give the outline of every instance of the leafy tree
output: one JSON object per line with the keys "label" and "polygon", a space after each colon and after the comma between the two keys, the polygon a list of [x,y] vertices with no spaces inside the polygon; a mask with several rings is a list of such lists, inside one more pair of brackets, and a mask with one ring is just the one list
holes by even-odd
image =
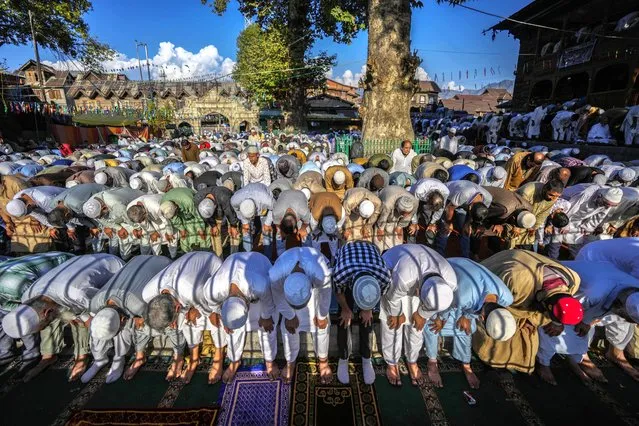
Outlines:
{"label": "leafy tree", "polygon": [[105,44],[101,43],[89,33],[89,28],[83,15],[92,9],[91,0],[0,0],[0,47],[6,44],[15,45],[23,45],[31,42],[31,30],[28,12],[32,12],[36,39],[39,45],[52,50],[61,56],[80,60],[86,66],[92,68],[100,68],[100,62],[112,56],[114,52]]}
{"label": "leafy tree", "polygon": [[[301,129],[305,129],[306,98],[307,90],[325,81],[324,74],[334,63],[334,57],[324,54],[311,58],[310,51],[317,38],[330,37],[339,42],[349,42],[355,34],[365,26],[366,18],[365,14],[366,8],[363,0],[239,0],[239,10],[245,16],[256,20],[257,25],[266,30],[277,28],[283,34],[288,55],[289,69],[285,87],[284,106],[288,113],[286,117],[287,126]],[[230,0],[201,0],[203,4],[211,6],[214,12],[220,14],[225,13]]]}

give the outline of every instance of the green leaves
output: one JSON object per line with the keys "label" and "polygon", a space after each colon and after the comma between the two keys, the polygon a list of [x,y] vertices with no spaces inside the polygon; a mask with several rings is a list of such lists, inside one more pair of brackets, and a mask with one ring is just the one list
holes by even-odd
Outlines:
{"label": "green leaves", "polygon": [[0,0],[0,44],[23,45],[30,42],[31,34],[28,12],[32,12],[37,41],[42,46],[53,50],[58,56],[78,59],[88,66],[94,66],[103,60],[113,56],[113,51],[90,35],[89,28],[84,19],[84,15],[93,8],[90,0]]}

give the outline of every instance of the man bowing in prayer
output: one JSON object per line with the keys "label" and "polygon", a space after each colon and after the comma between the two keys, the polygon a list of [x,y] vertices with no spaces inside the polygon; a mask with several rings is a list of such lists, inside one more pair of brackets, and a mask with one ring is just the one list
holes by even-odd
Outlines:
{"label": "man bowing in prayer", "polygon": [[513,337],[506,341],[500,341],[490,336],[487,329],[480,325],[473,335],[473,349],[481,360],[494,368],[504,368],[516,370],[529,374],[533,372],[539,345],[539,326],[550,336],[560,335],[566,325],[575,325],[582,321],[583,315],[581,304],[572,296],[579,288],[580,280],[579,275],[570,269],[548,258],[533,252],[514,249],[500,252],[483,261],[482,265],[499,277],[510,290],[513,297],[513,303],[507,308],[517,321],[517,329]]}
{"label": "man bowing in prayer", "polygon": [[269,272],[272,293],[279,312],[283,317],[281,324],[281,332],[287,365],[282,373],[283,380],[288,383],[292,380],[300,347],[300,332],[309,333],[314,344],[315,353],[319,361],[320,382],[324,384],[329,383],[332,377],[332,372],[328,362],[328,352],[330,329],[330,321],[329,314],[332,292],[331,285],[330,270],[327,259],[316,249],[308,247],[294,247],[284,252],[277,260]]}
{"label": "man bowing in prayer", "polygon": [[424,343],[422,333],[425,324],[435,315],[449,308],[453,300],[453,294],[457,286],[457,279],[452,268],[443,257],[430,248],[415,244],[404,244],[392,248],[381,256],[391,271],[392,280],[387,292],[382,298],[380,313],[382,352],[387,365],[387,377],[391,385],[399,386],[402,384],[398,366],[403,351],[406,357],[409,372],[413,386],[421,386],[424,382],[421,371],[417,364],[419,353]]}

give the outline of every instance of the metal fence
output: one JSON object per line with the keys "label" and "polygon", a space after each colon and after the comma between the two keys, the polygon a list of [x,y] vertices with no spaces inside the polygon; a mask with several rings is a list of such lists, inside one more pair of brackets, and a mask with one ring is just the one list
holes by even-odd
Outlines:
{"label": "metal fence", "polygon": [[[372,139],[363,141],[364,149],[364,156],[370,156],[376,154],[386,154],[390,155],[397,148],[401,146],[401,140],[387,139]],[[348,136],[344,136],[336,138],[336,152],[341,152],[350,157],[350,151],[353,141],[352,137]],[[415,139],[413,142],[413,149],[417,154],[432,153],[432,144],[430,139]]]}

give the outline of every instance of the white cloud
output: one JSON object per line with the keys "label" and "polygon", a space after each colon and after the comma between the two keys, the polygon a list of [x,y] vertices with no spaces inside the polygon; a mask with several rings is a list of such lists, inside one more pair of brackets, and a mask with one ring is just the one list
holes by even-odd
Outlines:
{"label": "white cloud", "polygon": [[418,68],[415,73],[415,78],[420,81],[425,81],[430,80],[430,77],[423,67],[419,67]]}
{"label": "white cloud", "polygon": [[348,68],[341,76],[333,76],[333,70],[331,69],[327,74],[327,78],[330,78],[343,84],[350,85],[358,88],[360,79],[362,78],[366,71],[366,65],[363,65],[359,72],[354,72]]}
{"label": "white cloud", "polygon": [[457,85],[454,81],[450,81],[447,85],[447,89],[450,90],[458,91],[462,91],[466,88],[465,87],[461,85]]}
{"label": "white cloud", "polygon": [[[172,42],[161,42],[156,55],[149,58],[151,75],[152,79],[161,79],[164,73],[166,80],[197,78],[227,75],[232,72],[235,62],[232,58],[222,56],[214,45],[208,45],[196,52],[191,52],[181,47],[176,47]],[[129,78],[139,79],[138,57],[130,58],[125,54],[117,52],[113,59],[103,62],[103,68],[108,72],[117,72],[126,74]],[[47,60],[42,62],[57,69],[76,71],[80,69],[78,62],[62,61],[52,62]],[[143,50],[140,48],[143,76],[147,79],[146,63]]]}

